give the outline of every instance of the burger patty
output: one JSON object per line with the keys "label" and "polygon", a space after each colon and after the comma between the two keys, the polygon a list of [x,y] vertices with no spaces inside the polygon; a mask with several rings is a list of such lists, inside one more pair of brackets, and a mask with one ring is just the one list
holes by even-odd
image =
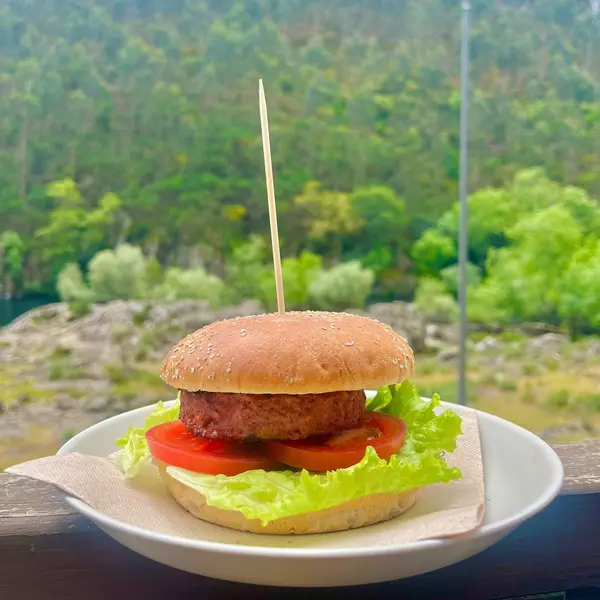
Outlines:
{"label": "burger patty", "polygon": [[235,393],[199,392],[181,391],[180,404],[180,419],[189,431],[198,436],[237,442],[245,442],[267,440],[300,440],[311,436],[336,432],[356,427],[363,417],[366,398],[363,390],[300,395],[270,394],[259,395]]}

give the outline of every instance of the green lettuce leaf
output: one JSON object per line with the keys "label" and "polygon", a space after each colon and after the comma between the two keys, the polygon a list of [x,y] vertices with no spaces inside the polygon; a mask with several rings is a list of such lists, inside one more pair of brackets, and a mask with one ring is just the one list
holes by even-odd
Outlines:
{"label": "green lettuce leaf", "polygon": [[148,462],[150,458],[150,454],[146,440],[145,433],[154,426],[177,419],[179,414],[179,395],[177,401],[171,406],[165,406],[162,402],[158,402],[152,413],[146,419],[143,427],[130,427],[126,435],[116,441],[117,446],[121,448],[120,463],[121,469],[127,478],[133,477],[137,474],[144,463]]}
{"label": "green lettuce leaf", "polygon": [[[275,519],[327,508],[372,493],[396,493],[436,483],[448,482],[462,476],[460,469],[447,467],[442,452],[454,452],[461,429],[461,418],[452,410],[439,411],[440,401],[436,394],[430,401],[422,400],[414,386],[406,381],[401,384],[382,388],[367,403],[367,409],[381,412],[403,419],[407,426],[406,442],[400,451],[387,460],[380,459],[372,448],[368,448],[361,462],[349,468],[323,473],[313,473],[303,470],[270,471],[256,470],[229,477],[198,474],[176,467],[167,467],[168,473],[176,479],[201,493],[209,505],[228,510],[239,510],[248,519],[260,519],[264,525]],[[144,430],[132,428],[126,437],[118,442],[126,456],[120,461],[127,476],[135,475],[142,461],[148,460],[148,449],[141,437]],[[178,404],[168,409],[159,406],[147,419],[153,425],[177,418]]]}

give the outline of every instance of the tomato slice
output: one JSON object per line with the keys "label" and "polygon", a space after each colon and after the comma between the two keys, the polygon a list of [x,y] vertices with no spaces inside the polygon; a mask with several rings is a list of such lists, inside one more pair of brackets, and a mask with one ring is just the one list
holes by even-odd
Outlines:
{"label": "tomato slice", "polygon": [[249,470],[260,469],[268,470],[276,466],[275,462],[265,454],[261,446],[257,444],[230,443],[198,437],[188,432],[181,421],[176,420],[153,427],[146,432],[146,437],[149,449],[153,457],[169,465],[178,467],[195,472],[214,475],[221,474],[229,476],[235,475]]}
{"label": "tomato slice", "polygon": [[367,410],[363,423],[360,427],[332,436],[321,436],[300,441],[286,441],[266,443],[267,454],[275,460],[293,467],[305,469],[312,471],[325,471],[346,468],[358,463],[363,458],[367,447],[372,446],[380,458],[387,459],[401,448],[405,441],[406,435],[406,426],[404,421],[391,416]]}

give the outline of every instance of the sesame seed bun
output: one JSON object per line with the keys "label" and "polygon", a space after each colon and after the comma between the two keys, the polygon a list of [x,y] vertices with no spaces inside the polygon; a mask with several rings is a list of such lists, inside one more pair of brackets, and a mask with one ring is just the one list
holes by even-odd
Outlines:
{"label": "sesame seed bun", "polygon": [[304,311],[243,317],[215,322],[187,336],[171,349],[164,360],[161,376],[166,383],[180,390],[254,394],[315,394],[339,391],[373,389],[401,382],[412,374],[414,366],[414,355],[406,340],[394,332],[390,327],[370,318],[351,314]]}

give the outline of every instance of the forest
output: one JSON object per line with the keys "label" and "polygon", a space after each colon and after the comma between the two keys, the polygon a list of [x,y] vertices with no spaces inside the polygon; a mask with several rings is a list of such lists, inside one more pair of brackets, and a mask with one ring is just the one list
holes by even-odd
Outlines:
{"label": "forest", "polygon": [[[92,303],[118,298],[205,299],[216,306],[254,297],[271,307],[275,299],[258,106],[257,79],[264,79],[268,103],[286,294],[290,306],[342,309],[376,301],[411,300],[440,321],[456,318],[460,69],[460,2],[451,0],[8,0],[0,5],[0,292],[12,297],[56,293],[81,313]],[[539,321],[566,326],[574,336],[600,329],[600,25],[588,0],[473,0],[472,5],[469,143],[470,152],[469,315],[473,321],[506,323]]]}

